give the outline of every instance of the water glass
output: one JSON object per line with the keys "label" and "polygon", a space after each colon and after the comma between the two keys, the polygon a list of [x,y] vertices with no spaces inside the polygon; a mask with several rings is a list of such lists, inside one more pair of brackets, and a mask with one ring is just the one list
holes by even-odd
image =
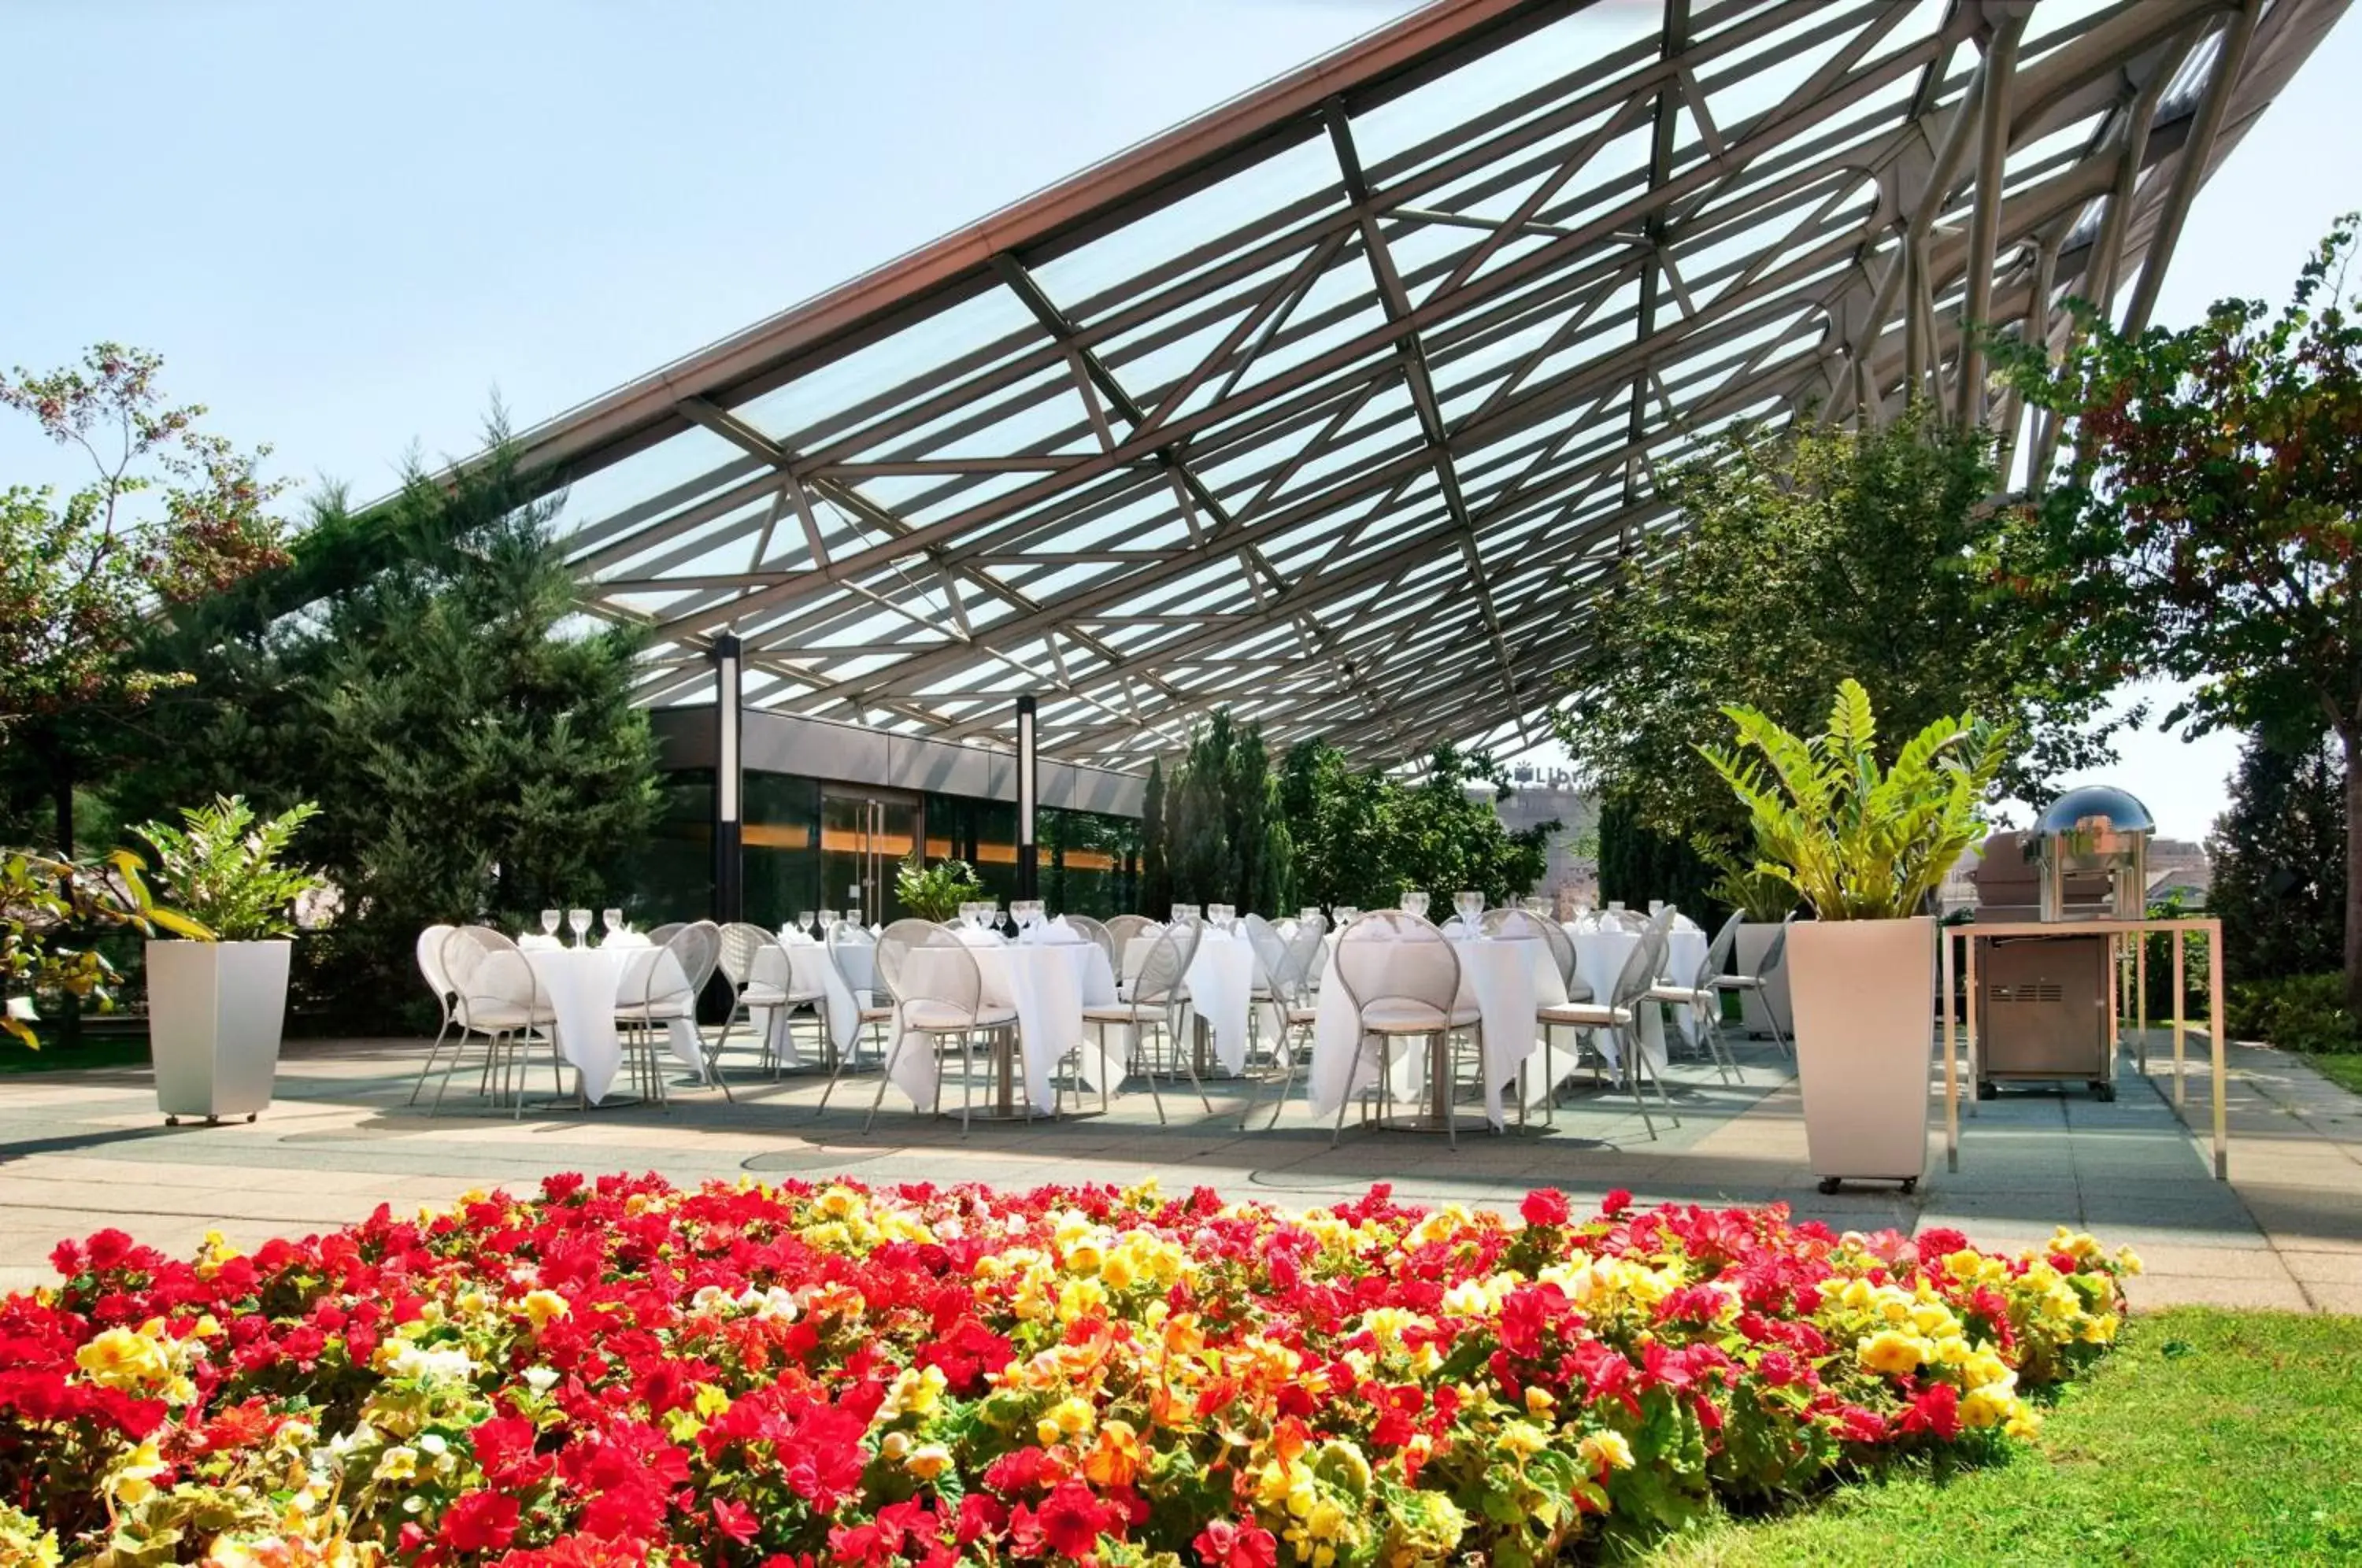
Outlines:
{"label": "water glass", "polygon": [[540,921],[543,931],[546,934],[555,937],[560,927],[562,921],[562,911],[554,909],[543,909],[540,912]]}
{"label": "water glass", "polygon": [[1403,912],[1416,919],[1425,919],[1430,905],[1430,896],[1425,891],[1413,890],[1403,893],[1400,901],[1400,908]]}
{"label": "water glass", "polygon": [[568,910],[567,922],[575,936],[577,947],[584,944],[592,922],[592,911],[585,907]]}
{"label": "water glass", "polygon": [[1484,895],[1479,891],[1462,890],[1455,894],[1454,905],[1465,931],[1473,935],[1480,929],[1480,919],[1485,904]]}

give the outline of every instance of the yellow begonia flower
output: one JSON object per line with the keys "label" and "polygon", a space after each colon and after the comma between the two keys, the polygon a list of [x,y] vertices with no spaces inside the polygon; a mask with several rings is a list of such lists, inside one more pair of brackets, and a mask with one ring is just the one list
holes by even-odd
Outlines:
{"label": "yellow begonia flower", "polygon": [[1915,1371],[1925,1359],[1923,1342],[1915,1336],[1892,1331],[1883,1331],[1863,1342],[1857,1353],[1860,1364],[1871,1370],[1890,1375],[1903,1375]]}
{"label": "yellow begonia flower", "polygon": [[921,1481],[931,1481],[950,1469],[954,1462],[951,1451],[942,1443],[926,1443],[911,1449],[903,1461],[904,1468]]}
{"label": "yellow begonia flower", "polygon": [[133,1390],[168,1378],[171,1373],[165,1346],[145,1333],[118,1328],[104,1331],[76,1351],[77,1366],[95,1383],[116,1389]]}
{"label": "yellow begonia flower", "polygon": [[526,1294],[519,1303],[520,1309],[531,1321],[536,1332],[543,1330],[553,1320],[570,1315],[570,1306],[563,1297],[549,1289],[535,1289]]}
{"label": "yellow begonia flower", "polygon": [[127,1507],[135,1507],[155,1492],[154,1478],[167,1470],[153,1439],[141,1442],[115,1470],[109,1479],[109,1492],[116,1501]]}
{"label": "yellow begonia flower", "polygon": [[1632,1468],[1635,1457],[1628,1440],[1619,1432],[1606,1430],[1585,1435],[1578,1443],[1578,1452],[1583,1461],[1595,1471],[1601,1468],[1618,1470]]}
{"label": "yellow begonia flower", "polygon": [[1096,1419],[1091,1405],[1082,1398],[1070,1397],[1051,1408],[1037,1422],[1037,1437],[1043,1446],[1051,1446],[1065,1438],[1077,1437],[1089,1432]]}
{"label": "yellow begonia flower", "polygon": [[410,1447],[399,1445],[386,1449],[375,1470],[373,1479],[381,1481],[401,1481],[414,1478],[417,1472],[418,1452]]}
{"label": "yellow begonia flower", "polygon": [[1505,1425],[1496,1441],[1496,1446],[1511,1454],[1521,1462],[1529,1459],[1549,1445],[1549,1434],[1540,1428],[1526,1421],[1510,1421]]}

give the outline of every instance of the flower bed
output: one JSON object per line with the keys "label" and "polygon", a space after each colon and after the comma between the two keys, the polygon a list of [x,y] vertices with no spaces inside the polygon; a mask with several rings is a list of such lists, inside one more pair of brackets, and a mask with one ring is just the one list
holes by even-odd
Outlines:
{"label": "flower bed", "polygon": [[1298,1217],[1198,1192],[723,1185],[683,1193],[655,1178],[562,1176],[532,1200],[495,1194],[241,1255],[217,1242],[182,1263],[108,1231],[56,1249],[64,1286],[0,1301],[0,1561],[244,1564],[497,1563],[506,1568],[1029,1561],[1268,1565],[1551,1561],[1606,1531],[1667,1529],[1710,1505],[1805,1488],[1836,1468],[1904,1452],[1999,1444],[2037,1424],[2025,1394],[2069,1376],[2112,1341],[2129,1259],[2063,1231],[2047,1250],[2010,1260],[1970,1250],[1958,1233],[1837,1237],[1774,1209],[1631,1209],[1621,1193],[1586,1220],[1552,1190],[1530,1195],[1521,1219],[1396,1206],[1385,1191]]}

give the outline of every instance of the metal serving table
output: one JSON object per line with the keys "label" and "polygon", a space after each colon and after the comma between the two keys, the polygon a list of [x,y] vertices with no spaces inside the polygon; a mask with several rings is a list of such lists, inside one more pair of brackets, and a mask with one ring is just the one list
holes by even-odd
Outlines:
{"label": "metal serving table", "polygon": [[[1960,1088],[1959,1052],[1963,1032],[1972,1064],[1978,1049],[1974,1006],[1964,1021],[1957,1014],[1955,976],[1965,954],[1966,993],[1972,999],[1977,990],[1979,943],[1989,937],[2108,935],[2134,949],[2135,1004],[2140,1069],[2147,1073],[2146,944],[2139,939],[2157,933],[2172,935],[2174,1012],[2171,1026],[2174,1067],[2173,1101],[2177,1110],[2186,1104],[2185,1048],[2186,1036],[2201,1027],[2184,1017],[2185,944],[2180,937],[2195,932],[2207,939],[2210,1017],[2204,1027],[2210,1041],[2213,1093],[2212,1118],[2213,1175],[2227,1181],[2227,1136],[2224,985],[2220,920],[2194,918],[2145,918],[1979,923],[1946,928],[1941,944],[1941,995],[1948,1170],[1959,1169]],[[2121,988],[2124,965],[2112,965]]]}

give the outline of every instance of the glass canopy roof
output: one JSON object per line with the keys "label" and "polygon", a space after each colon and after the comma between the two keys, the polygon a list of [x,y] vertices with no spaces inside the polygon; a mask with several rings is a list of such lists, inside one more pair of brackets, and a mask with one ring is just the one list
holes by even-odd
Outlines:
{"label": "glass canopy roof", "polygon": [[1035,694],[1044,754],[1122,767],[1181,742],[1196,716],[1224,703],[1280,743],[1316,734],[1386,759],[1445,738],[1513,740],[1551,703],[1557,673],[1586,647],[1589,595],[1672,526],[1655,482],[1736,420],[1890,417],[1912,390],[1981,412],[1982,380],[1959,346],[1963,315],[2054,336],[2063,302],[2161,270],[2193,190],[2343,9],[2344,0],[1443,0],[1249,95],[529,433],[524,448],[569,489],[558,525],[597,613],[652,629],[640,694],[650,704],[710,701],[712,639],[743,639],[747,704],[957,740],[1010,731],[1016,694]]}

